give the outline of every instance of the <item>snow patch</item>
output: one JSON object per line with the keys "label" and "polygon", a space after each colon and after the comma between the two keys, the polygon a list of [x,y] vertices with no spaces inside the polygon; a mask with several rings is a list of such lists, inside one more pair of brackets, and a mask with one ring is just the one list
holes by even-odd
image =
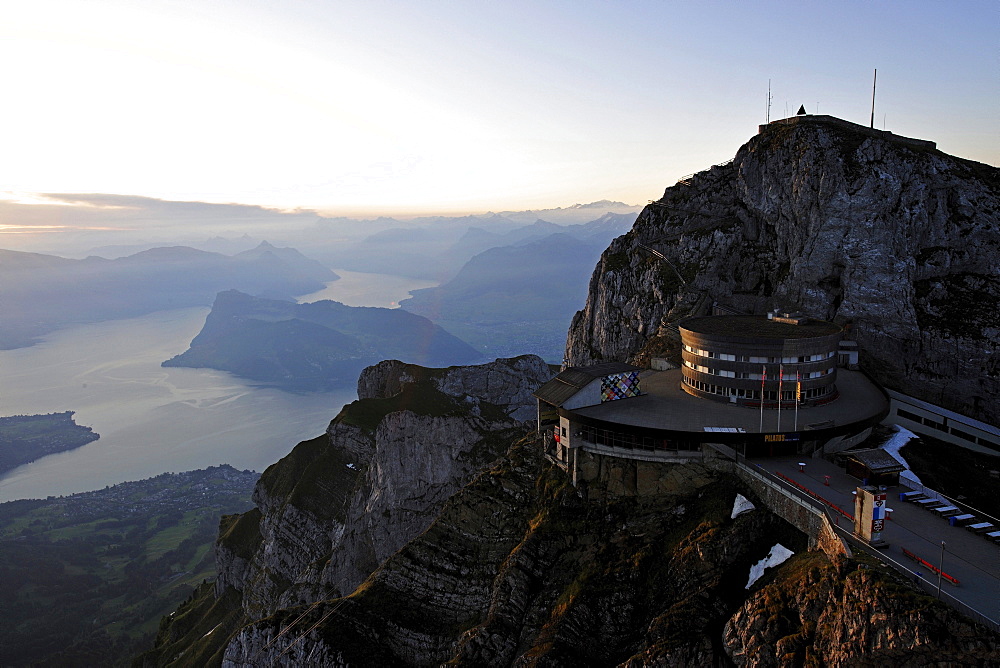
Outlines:
{"label": "snow patch", "polygon": [[918,436],[909,430],[899,425],[891,425],[890,428],[896,431],[882,447],[885,451],[889,453],[901,463],[905,468],[908,475],[906,477],[911,479],[916,482],[922,484],[918,476],[911,471],[909,466],[904,457],[899,454],[899,450],[904,446],[912,439],[918,438]]}
{"label": "snow patch", "polygon": [[771,549],[767,556],[752,566],[750,572],[749,579],[745,589],[749,589],[760,577],[762,577],[766,568],[776,566],[782,563],[792,556],[794,553],[780,544],[775,544]]}
{"label": "snow patch", "polygon": [[731,519],[735,519],[737,516],[755,509],[755,505],[746,498],[740,494],[737,493],[731,516]]}

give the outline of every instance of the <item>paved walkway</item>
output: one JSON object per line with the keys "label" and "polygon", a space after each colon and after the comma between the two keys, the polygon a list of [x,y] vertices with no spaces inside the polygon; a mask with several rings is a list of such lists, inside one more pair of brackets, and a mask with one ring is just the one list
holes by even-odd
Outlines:
{"label": "paved walkway", "polygon": [[[954,586],[944,580],[941,589],[995,621],[1000,621],[1000,545],[961,527],[953,527],[935,512],[912,503],[899,500],[899,493],[910,489],[901,485],[887,489],[887,507],[893,509],[891,520],[886,522],[882,537],[891,545],[880,551],[915,572],[922,573],[924,579],[936,586],[938,575],[903,555],[902,547],[937,566],[941,558],[941,541],[946,543],[942,571],[960,580],[960,585]],[[862,483],[836,465],[823,459],[799,456],[749,459],[753,463],[773,473],[781,473],[854,515],[854,497],[851,493]],[[841,517],[840,526],[851,529],[849,520]],[[830,475],[829,487],[824,484],[825,475]],[[804,472],[800,472],[799,461],[805,462]]]}

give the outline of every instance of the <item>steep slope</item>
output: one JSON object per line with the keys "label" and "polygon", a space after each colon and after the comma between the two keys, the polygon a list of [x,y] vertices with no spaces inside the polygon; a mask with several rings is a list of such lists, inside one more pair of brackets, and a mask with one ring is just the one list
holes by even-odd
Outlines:
{"label": "steep slope", "polygon": [[171,665],[179,652],[185,655],[180,665],[218,664],[226,639],[242,625],[288,607],[350,593],[384,560],[427,528],[449,498],[483,468],[503,454],[512,439],[524,433],[534,410],[533,390],[552,376],[552,370],[537,357],[527,356],[476,366],[430,369],[391,360],[366,369],[358,381],[359,400],[345,407],[321,437],[297,445],[290,454],[264,471],[253,495],[257,508],[244,515],[223,517],[216,552],[219,575],[213,590],[204,589],[162,626],[156,649],[143,658],[145,665]]}
{"label": "steep slope", "polygon": [[557,233],[517,244],[492,248],[476,255],[465,264],[454,278],[438,287],[414,290],[411,297],[399,303],[402,309],[425,316],[459,336],[489,356],[507,355],[514,351],[536,354],[552,361],[560,361],[565,333],[577,306],[586,297],[587,281],[593,266],[610,239],[598,242],[581,241],[565,233]]}
{"label": "steep slope", "polygon": [[[742,312],[762,313],[775,305],[801,309],[814,316],[847,324],[861,349],[863,366],[883,384],[993,423],[1000,421],[1000,276],[1000,169],[943,154],[931,147],[853,125],[820,118],[769,127],[740,148],[732,162],[712,168],[665,190],[664,196],[641,213],[630,233],[612,242],[594,271],[585,308],[574,317],[565,352],[572,364],[635,359],[676,350],[676,343],[661,326],[720,302]],[[659,259],[642,246],[660,252],[669,262]]]}
{"label": "steep slope", "polygon": [[[738,482],[694,466],[681,466],[674,492],[646,501],[619,498],[596,504],[583,503],[555,472],[543,466],[534,443],[524,441],[497,466],[481,475],[448,502],[435,524],[384,563],[351,596],[275,613],[242,629],[225,648],[225,665],[383,665],[554,666],[861,665],[927,665],[939,657],[962,665],[987,663],[1000,658],[997,636],[958,617],[931,598],[914,593],[890,575],[848,562],[832,564],[822,554],[803,551],[804,538],[768,512],[754,511],[732,520],[727,517]],[[776,540],[792,547],[798,554],[747,592],[743,585],[750,567]]]}
{"label": "steep slope", "polygon": [[265,262],[277,265],[282,263],[295,269],[302,279],[320,282],[328,282],[338,280],[339,276],[317,261],[307,257],[294,248],[286,247],[276,247],[266,241],[262,242],[254,248],[237,253],[233,257],[239,260]]}
{"label": "steep slope", "polygon": [[[253,497],[261,513],[259,528],[262,542],[238,577],[222,568],[218,588],[235,587],[244,592],[244,607],[249,615],[334,593],[349,593],[388,556],[427,527],[444,502],[480,468],[502,454],[511,433],[524,433],[522,419],[530,412],[531,388],[552,374],[538,358],[525,357],[474,367],[432,370],[389,360],[367,370],[359,382],[359,400],[344,408],[325,435],[296,447],[290,455],[265,471]],[[227,542],[219,543],[221,564],[227,562]]]}
{"label": "steep slope", "polygon": [[[256,510],[223,519],[216,551],[220,574],[213,590],[206,586],[162,624],[156,648],[142,657],[141,665],[231,666],[456,665],[482,666],[571,665],[679,666],[684,665],[923,665],[939,657],[962,664],[985,665],[1000,660],[1000,637],[911,589],[908,583],[868,564],[806,551],[807,537],[769,511],[741,481],[708,461],[660,467],[657,496],[619,496],[610,484],[593,483],[584,495],[542,457],[540,444],[516,418],[531,413],[530,388],[551,373],[537,358],[525,357],[477,367],[426,369],[389,360],[366,370],[359,382],[359,401],[345,408],[324,436],[302,444],[263,474],[255,492]],[[748,588],[749,571],[778,542],[796,555]],[[730,518],[737,492],[753,500],[759,509]]]}

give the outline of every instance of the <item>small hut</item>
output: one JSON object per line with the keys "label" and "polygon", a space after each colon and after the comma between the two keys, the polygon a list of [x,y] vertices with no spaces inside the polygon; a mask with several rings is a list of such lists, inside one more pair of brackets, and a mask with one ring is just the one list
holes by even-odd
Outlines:
{"label": "small hut", "polygon": [[871,449],[853,450],[842,453],[845,460],[847,473],[863,481],[868,485],[879,486],[894,486],[899,484],[899,473],[906,468],[888,452],[880,448]]}

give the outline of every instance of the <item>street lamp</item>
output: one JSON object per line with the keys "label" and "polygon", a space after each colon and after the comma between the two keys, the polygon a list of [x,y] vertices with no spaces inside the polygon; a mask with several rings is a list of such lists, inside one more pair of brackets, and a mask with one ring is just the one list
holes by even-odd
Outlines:
{"label": "street lamp", "polygon": [[941,553],[939,562],[938,577],[938,586],[937,597],[940,601],[941,596],[941,592],[943,569],[943,561],[945,549],[945,541],[941,541]]}

